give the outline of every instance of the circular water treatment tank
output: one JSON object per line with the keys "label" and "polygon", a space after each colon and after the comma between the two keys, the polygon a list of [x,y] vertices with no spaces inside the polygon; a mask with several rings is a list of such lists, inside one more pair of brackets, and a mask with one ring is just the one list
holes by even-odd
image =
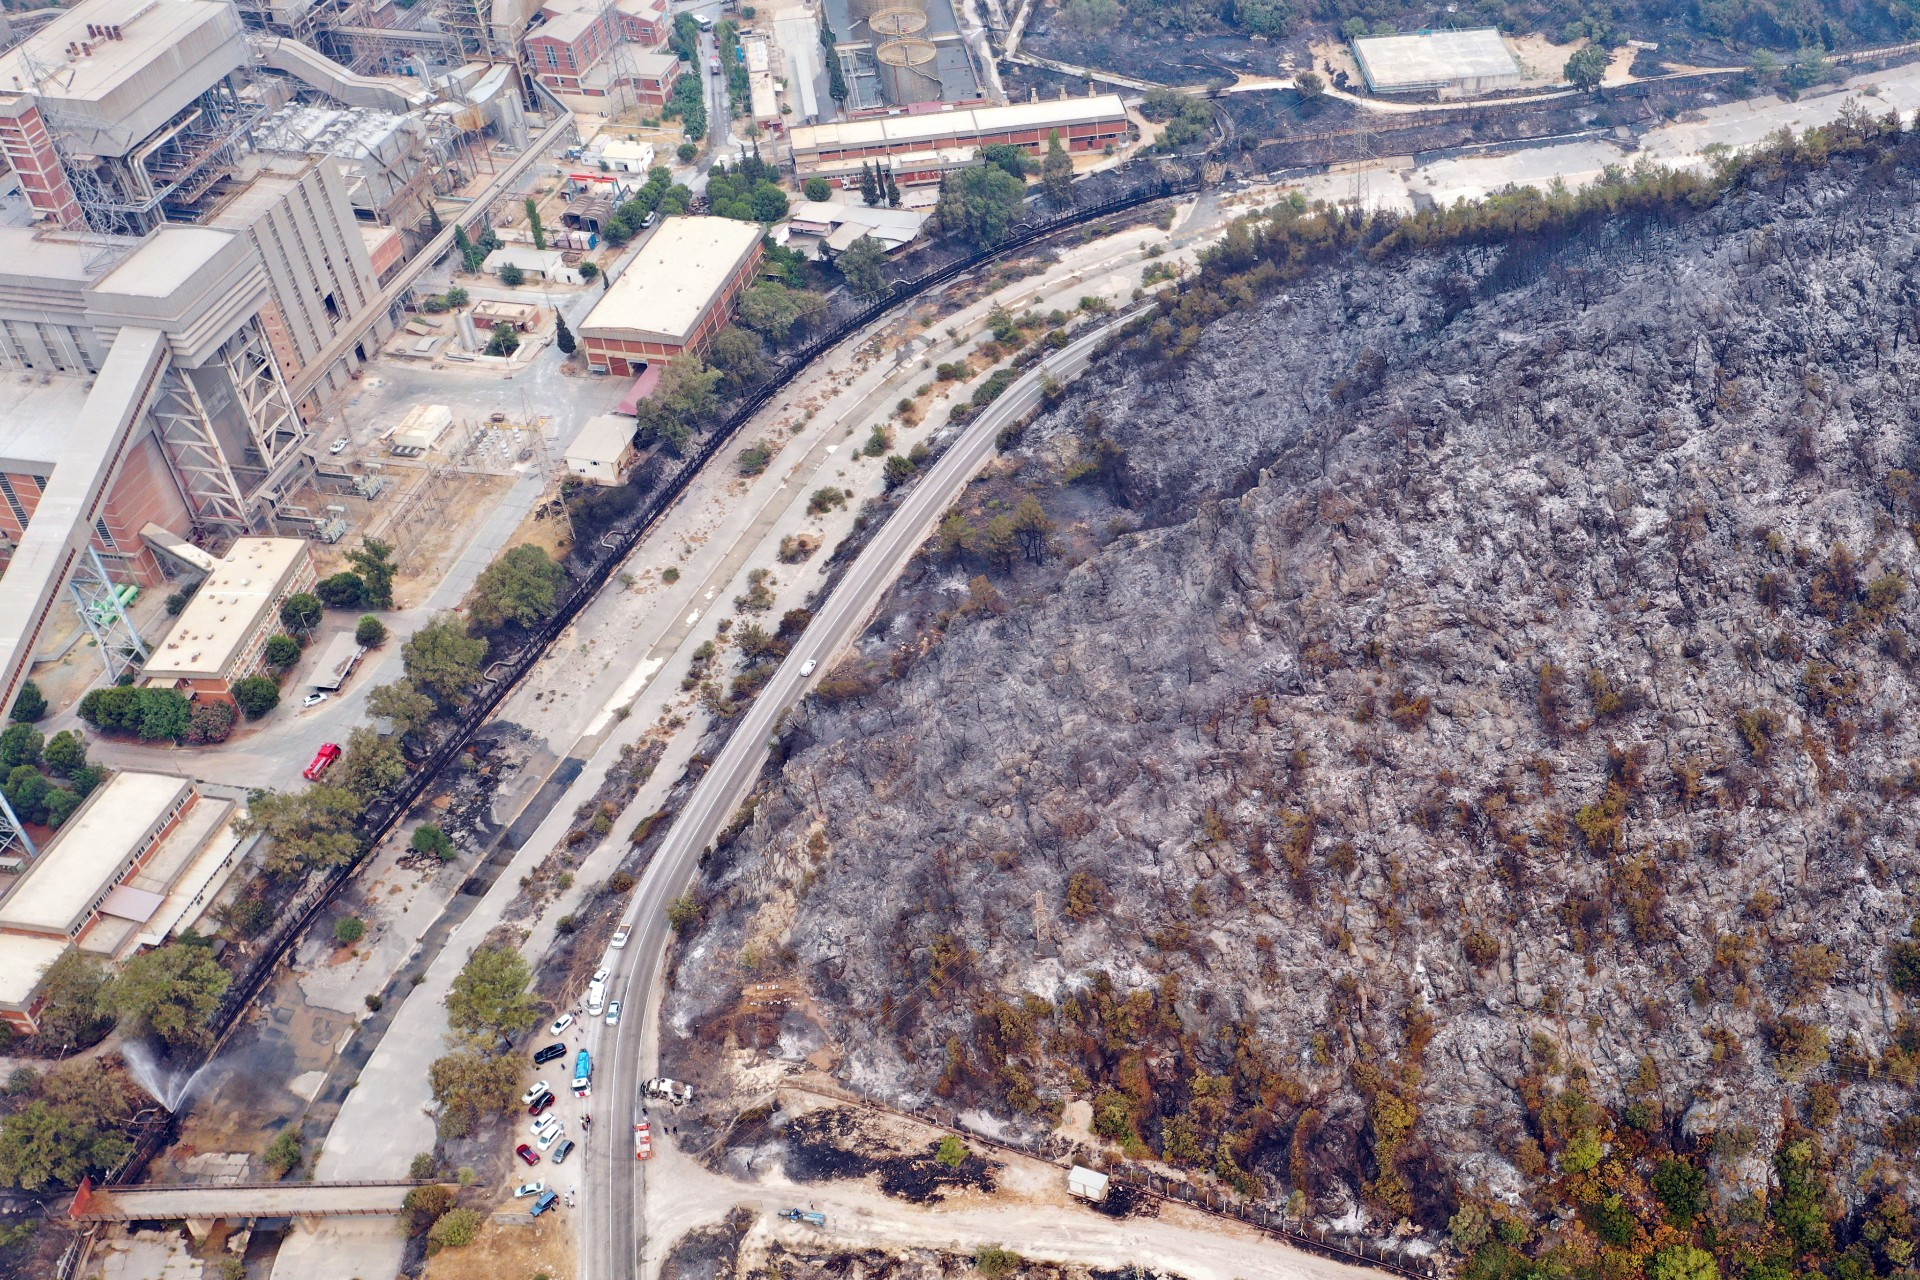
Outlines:
{"label": "circular water treatment tank", "polygon": [[868,18],[868,25],[875,34],[884,38],[896,38],[916,35],[927,28],[928,18],[923,5],[915,3],[911,0],[885,0]]}
{"label": "circular water treatment tank", "polygon": [[914,37],[893,39],[881,45],[874,51],[876,60],[886,66],[900,68],[916,68],[933,62],[937,54],[936,46],[926,39]]}

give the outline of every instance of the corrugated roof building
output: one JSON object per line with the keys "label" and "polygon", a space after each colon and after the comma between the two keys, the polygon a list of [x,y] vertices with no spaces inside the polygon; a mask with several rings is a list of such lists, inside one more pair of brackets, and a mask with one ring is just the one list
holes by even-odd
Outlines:
{"label": "corrugated roof building", "polygon": [[1377,94],[1437,91],[1443,96],[1462,96],[1518,88],[1522,83],[1522,70],[1496,28],[1465,30],[1431,31],[1385,36],[1362,37],[1352,40],[1356,60],[1370,90]]}
{"label": "corrugated roof building", "polygon": [[579,334],[591,369],[630,377],[651,361],[669,360],[682,353],[700,351],[729,320],[734,303],[753,277],[763,254],[760,224],[715,217],[674,217],[665,219],[580,326]]}

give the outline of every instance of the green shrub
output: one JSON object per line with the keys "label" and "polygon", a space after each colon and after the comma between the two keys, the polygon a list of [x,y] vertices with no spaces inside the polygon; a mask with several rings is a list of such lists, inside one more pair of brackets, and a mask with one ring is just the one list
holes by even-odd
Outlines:
{"label": "green shrub", "polygon": [[366,925],[357,917],[350,916],[337,919],[334,928],[334,935],[338,943],[344,946],[350,946],[358,942],[366,935]]}

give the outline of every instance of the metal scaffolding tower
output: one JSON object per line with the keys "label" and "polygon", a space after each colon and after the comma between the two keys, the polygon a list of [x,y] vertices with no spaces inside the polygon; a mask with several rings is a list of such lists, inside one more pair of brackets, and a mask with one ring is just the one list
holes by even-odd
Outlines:
{"label": "metal scaffolding tower", "polygon": [[492,18],[493,0],[439,0],[434,9],[434,15],[442,31],[450,37],[461,58],[495,61],[513,61],[511,51],[500,49],[495,39]]}
{"label": "metal scaffolding tower", "polygon": [[[170,366],[161,379],[151,412],[160,428],[161,445],[184,483],[196,523],[236,533],[254,533],[271,526],[273,505],[295,486],[296,474],[312,465],[302,449],[310,434],[295,412],[291,397],[256,318],[251,319],[223,344],[209,370],[185,370]],[[235,460],[222,442],[201,387],[201,378],[214,369],[221,375],[245,426],[247,457]],[[258,482],[248,489],[236,472],[244,473]]]}
{"label": "metal scaffolding tower", "polygon": [[10,854],[17,848],[23,848],[30,857],[37,854],[36,847],[6,800],[4,793],[0,793],[0,855]]}
{"label": "metal scaffolding tower", "polygon": [[80,619],[96,643],[109,679],[117,681],[121,676],[137,669],[150,656],[150,651],[126,612],[119,585],[112,581],[97,551],[89,542],[85,554],[77,561],[68,583]]}

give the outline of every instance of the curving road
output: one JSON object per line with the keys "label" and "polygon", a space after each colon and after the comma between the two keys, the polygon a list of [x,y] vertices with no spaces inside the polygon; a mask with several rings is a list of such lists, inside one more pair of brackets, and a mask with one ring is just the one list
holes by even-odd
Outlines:
{"label": "curving road", "polygon": [[[608,987],[633,1013],[602,1045],[602,1057],[596,1064],[595,1093],[602,1095],[607,1130],[588,1149],[583,1216],[582,1280],[635,1280],[642,1275],[643,1241],[637,1239],[639,1183],[629,1135],[631,1123],[640,1118],[639,1084],[658,1056],[653,1029],[661,994],[662,963],[669,935],[667,905],[688,890],[700,857],[758,778],[779,720],[829,666],[830,659],[855,638],[902,567],[961,488],[992,455],[1000,429],[1039,405],[1045,376],[1064,381],[1084,371],[1100,343],[1142,307],[1123,311],[1034,367],[967,425],[962,435],[912,489],[817,611],[803,638],[746,711],[645,870],[623,922],[633,927],[629,945],[617,953]],[[800,668],[811,657],[818,666],[805,677]],[[651,1118],[658,1130],[664,1109],[654,1108]]]}

